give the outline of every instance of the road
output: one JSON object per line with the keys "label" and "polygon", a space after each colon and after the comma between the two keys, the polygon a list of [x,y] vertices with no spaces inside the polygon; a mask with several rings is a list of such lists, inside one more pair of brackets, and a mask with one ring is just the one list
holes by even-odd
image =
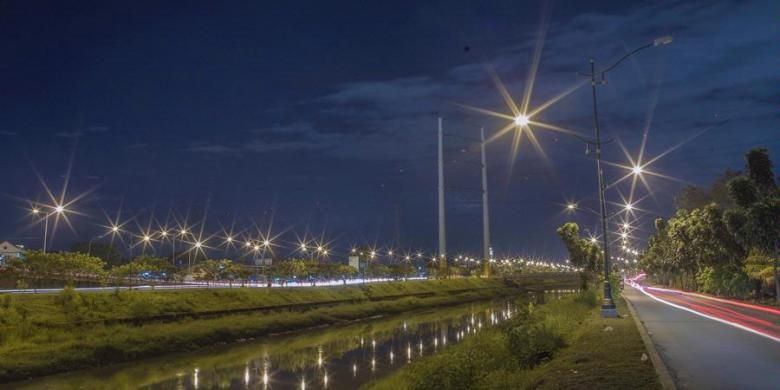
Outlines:
{"label": "road", "polygon": [[[202,282],[186,282],[188,283],[172,284],[144,285],[101,287],[82,287],[74,288],[75,291],[84,292],[109,292],[117,290],[151,291],[193,289],[240,288],[268,288],[267,284],[263,283],[248,283],[242,284],[239,282],[212,282],[208,283]],[[283,285],[276,283],[271,284],[271,288],[298,288],[330,286],[352,285],[370,283],[379,283],[397,280],[390,278],[376,278],[364,279],[356,278],[354,279],[321,281],[317,281],[316,285],[309,282],[287,282]],[[0,295],[5,294],[44,294],[57,293],[61,292],[64,288],[47,288],[29,289],[6,289],[0,290]],[[426,279],[425,277],[409,277],[408,280],[421,280]]]}
{"label": "road", "polygon": [[638,317],[644,324],[652,340],[679,389],[780,389],[780,310],[680,291],[639,286],[635,288],[627,285],[623,295],[635,306]]}

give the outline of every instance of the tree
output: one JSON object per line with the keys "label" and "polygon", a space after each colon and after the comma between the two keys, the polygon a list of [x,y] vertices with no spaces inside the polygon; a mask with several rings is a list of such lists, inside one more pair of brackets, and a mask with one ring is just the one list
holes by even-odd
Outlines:
{"label": "tree", "polygon": [[671,275],[677,273],[676,263],[673,259],[671,244],[668,233],[668,223],[659,217],[655,222],[656,231],[649,239],[647,249],[640,255],[639,262],[640,267],[649,275],[653,275],[660,276],[660,282],[665,285],[669,285],[671,281]]}
{"label": "tree", "polygon": [[603,259],[602,253],[599,247],[595,244],[579,237],[579,226],[574,222],[567,222],[556,230],[563,241],[569,254],[569,262],[575,267],[582,269],[581,273],[582,277],[583,289],[587,289],[589,280],[600,270]]}
{"label": "tree", "polygon": [[357,275],[358,271],[357,269],[349,265],[345,264],[339,264],[337,267],[337,274],[341,276],[342,280],[353,277]]}
{"label": "tree", "polygon": [[70,249],[71,252],[76,252],[88,254],[101,259],[110,266],[119,265],[123,263],[121,252],[117,248],[112,245],[98,242],[79,242],[73,244]]}
{"label": "tree", "polygon": [[43,280],[49,279],[54,280],[63,280],[69,283],[78,278],[86,278],[95,279],[103,283],[106,275],[103,261],[97,258],[79,253],[55,252],[44,253],[40,251],[29,251],[22,258],[12,259],[7,263],[9,271],[24,281],[32,281],[33,287],[38,288]]}
{"label": "tree", "polygon": [[748,174],[749,179],[753,182],[759,191],[764,195],[774,194],[777,189],[773,172],[773,165],[766,148],[756,148],[749,151],[745,156]]}
{"label": "tree", "polygon": [[24,281],[28,285],[32,282],[33,289],[40,288],[41,281],[52,275],[55,268],[54,264],[59,261],[60,253],[44,253],[41,251],[29,251],[21,258],[13,258],[8,261],[7,267],[11,274]]}
{"label": "tree", "polygon": [[772,170],[772,164],[766,149],[754,149],[746,154],[746,162],[748,175],[735,178],[729,184],[729,194],[738,206],[734,209],[728,211],[724,217],[724,221],[730,232],[743,246],[756,249],[761,253],[773,257],[773,272],[776,302],[780,303],[780,280],[778,280],[778,260],[777,247],[780,242],[780,194],[777,189]]}
{"label": "tree", "polygon": [[113,277],[120,280],[128,280],[132,283],[137,280],[143,273],[156,274],[167,279],[171,279],[176,272],[176,269],[170,265],[166,259],[158,257],[144,256],[140,256],[133,259],[131,262],[112,267],[110,272]]}
{"label": "tree", "polygon": [[728,191],[728,183],[734,178],[740,176],[740,172],[728,169],[722,174],[716,178],[712,185],[708,188],[704,188],[691,185],[684,187],[674,200],[676,208],[681,209],[692,210],[698,208],[702,208],[711,203],[715,203],[723,210],[729,209],[733,206],[733,202],[729,196]]}
{"label": "tree", "polygon": [[103,285],[106,281],[107,273],[105,269],[105,262],[99,258],[81,253],[66,252],[56,259],[59,261],[54,265],[57,273],[69,283],[78,277],[93,278],[98,280]]}

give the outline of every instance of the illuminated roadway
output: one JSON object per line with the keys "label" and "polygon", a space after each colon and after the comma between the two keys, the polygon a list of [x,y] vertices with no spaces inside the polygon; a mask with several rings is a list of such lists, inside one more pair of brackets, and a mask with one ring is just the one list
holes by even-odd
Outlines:
{"label": "illuminated roadway", "polygon": [[[73,288],[76,292],[109,292],[117,290],[150,291],[191,289],[240,288],[268,288],[267,283],[249,283],[217,281],[208,283],[204,282],[191,282],[176,284],[158,284],[154,285],[148,284],[128,286],[84,287]],[[366,279],[356,278],[343,280],[341,279],[336,280],[318,281],[314,284],[308,281],[300,282],[285,282],[284,286],[275,282],[269,287],[276,288],[297,288],[351,285],[370,283],[378,283],[398,280],[402,279],[382,278],[370,278]],[[40,294],[57,293],[61,292],[64,288],[40,288],[36,289],[28,288],[26,289],[4,289],[0,290],[0,295],[5,294]],[[407,280],[421,280],[426,279],[425,277],[408,277]]]}
{"label": "illuminated roadway", "polygon": [[634,288],[627,285],[623,294],[634,306],[649,335],[679,388],[684,389],[780,389],[780,309],[715,298],[699,294],[649,287]]}

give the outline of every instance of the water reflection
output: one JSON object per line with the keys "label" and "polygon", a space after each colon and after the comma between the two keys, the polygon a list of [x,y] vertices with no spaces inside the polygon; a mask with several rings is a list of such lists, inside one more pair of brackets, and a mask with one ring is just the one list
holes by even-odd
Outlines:
{"label": "water reflection", "polygon": [[[122,389],[288,389],[355,388],[369,381],[383,376],[417,359],[443,350],[449,343],[458,342],[489,327],[497,325],[516,314],[515,302],[503,301],[459,306],[422,312],[408,313],[401,317],[383,319],[343,326],[315,329],[296,334],[271,336],[265,339],[207,349],[190,353],[173,355],[102,369],[77,372],[49,377],[33,381],[11,384],[7,388],[72,388],[95,389],[99,388]],[[539,304],[544,294],[537,294],[534,300]],[[555,299],[560,294],[551,294],[547,299]],[[406,358],[396,359],[396,352],[400,353]]]}

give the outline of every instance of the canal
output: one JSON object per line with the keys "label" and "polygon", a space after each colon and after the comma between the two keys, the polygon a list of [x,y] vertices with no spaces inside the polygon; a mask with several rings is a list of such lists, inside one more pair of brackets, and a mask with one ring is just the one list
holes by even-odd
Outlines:
{"label": "canal", "polygon": [[20,382],[3,385],[4,388],[21,389],[301,389],[355,389],[368,382],[386,375],[413,361],[435,353],[476,333],[513,317],[518,300],[500,300],[410,312],[401,315],[366,320],[346,325],[325,327],[220,345],[187,353],[181,353],[96,369],[77,371]]}

